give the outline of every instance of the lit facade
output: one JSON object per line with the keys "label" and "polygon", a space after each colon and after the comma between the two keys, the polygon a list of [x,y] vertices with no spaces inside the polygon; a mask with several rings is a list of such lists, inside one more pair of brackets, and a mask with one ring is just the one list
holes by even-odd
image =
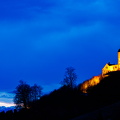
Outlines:
{"label": "lit facade", "polygon": [[118,51],[118,64],[113,64],[107,63],[102,70],[102,75],[104,78],[105,74],[107,74],[109,72],[115,71],[119,71],[120,69],[120,48]]}

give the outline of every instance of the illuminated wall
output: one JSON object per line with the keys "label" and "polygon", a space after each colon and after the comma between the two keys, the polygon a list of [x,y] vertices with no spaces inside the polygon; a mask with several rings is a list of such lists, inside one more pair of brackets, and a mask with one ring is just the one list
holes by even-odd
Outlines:
{"label": "illuminated wall", "polygon": [[102,78],[102,76],[100,75],[96,76],[94,76],[94,77],[82,83],[81,88],[80,86],[80,90],[84,93],[87,93],[88,88],[89,88],[98,84],[99,84]]}
{"label": "illuminated wall", "polygon": [[112,65],[106,64],[102,70],[102,76],[103,76],[109,72],[116,71],[120,70],[118,69],[118,65]]}

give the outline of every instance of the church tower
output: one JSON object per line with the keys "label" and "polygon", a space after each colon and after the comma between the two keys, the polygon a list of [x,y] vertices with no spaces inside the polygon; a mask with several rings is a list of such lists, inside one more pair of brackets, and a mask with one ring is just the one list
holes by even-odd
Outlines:
{"label": "church tower", "polygon": [[118,70],[120,70],[120,48],[118,51]]}

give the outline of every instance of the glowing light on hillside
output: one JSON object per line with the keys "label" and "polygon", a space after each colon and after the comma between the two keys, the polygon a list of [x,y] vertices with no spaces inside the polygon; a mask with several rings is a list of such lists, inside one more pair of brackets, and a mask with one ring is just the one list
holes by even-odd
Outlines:
{"label": "glowing light on hillside", "polygon": [[97,76],[95,76],[89,80],[88,80],[84,82],[83,81],[83,85],[82,83],[80,90],[81,89],[83,93],[87,93],[87,89],[90,87],[94,86],[100,83],[101,79],[101,75]]}
{"label": "glowing light on hillside", "polygon": [[11,106],[15,106],[15,104],[11,103],[0,102],[0,106],[11,107]]}

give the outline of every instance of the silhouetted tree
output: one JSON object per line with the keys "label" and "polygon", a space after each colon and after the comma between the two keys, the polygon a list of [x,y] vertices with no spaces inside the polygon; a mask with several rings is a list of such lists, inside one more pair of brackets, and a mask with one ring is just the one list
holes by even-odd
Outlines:
{"label": "silhouetted tree", "polygon": [[21,80],[20,83],[16,88],[15,92],[14,103],[18,106],[22,107],[27,108],[28,103],[29,105],[30,99],[30,95],[31,89],[30,85],[26,84],[25,82]]}
{"label": "silhouetted tree", "polygon": [[35,84],[33,84],[35,85],[31,87],[31,101],[35,101],[40,99],[42,92],[42,87]]}
{"label": "silhouetted tree", "polygon": [[66,70],[64,80],[63,79],[62,84],[71,88],[74,88],[75,86],[76,81],[77,77],[76,72],[75,74],[75,69],[72,67],[67,67]]}

